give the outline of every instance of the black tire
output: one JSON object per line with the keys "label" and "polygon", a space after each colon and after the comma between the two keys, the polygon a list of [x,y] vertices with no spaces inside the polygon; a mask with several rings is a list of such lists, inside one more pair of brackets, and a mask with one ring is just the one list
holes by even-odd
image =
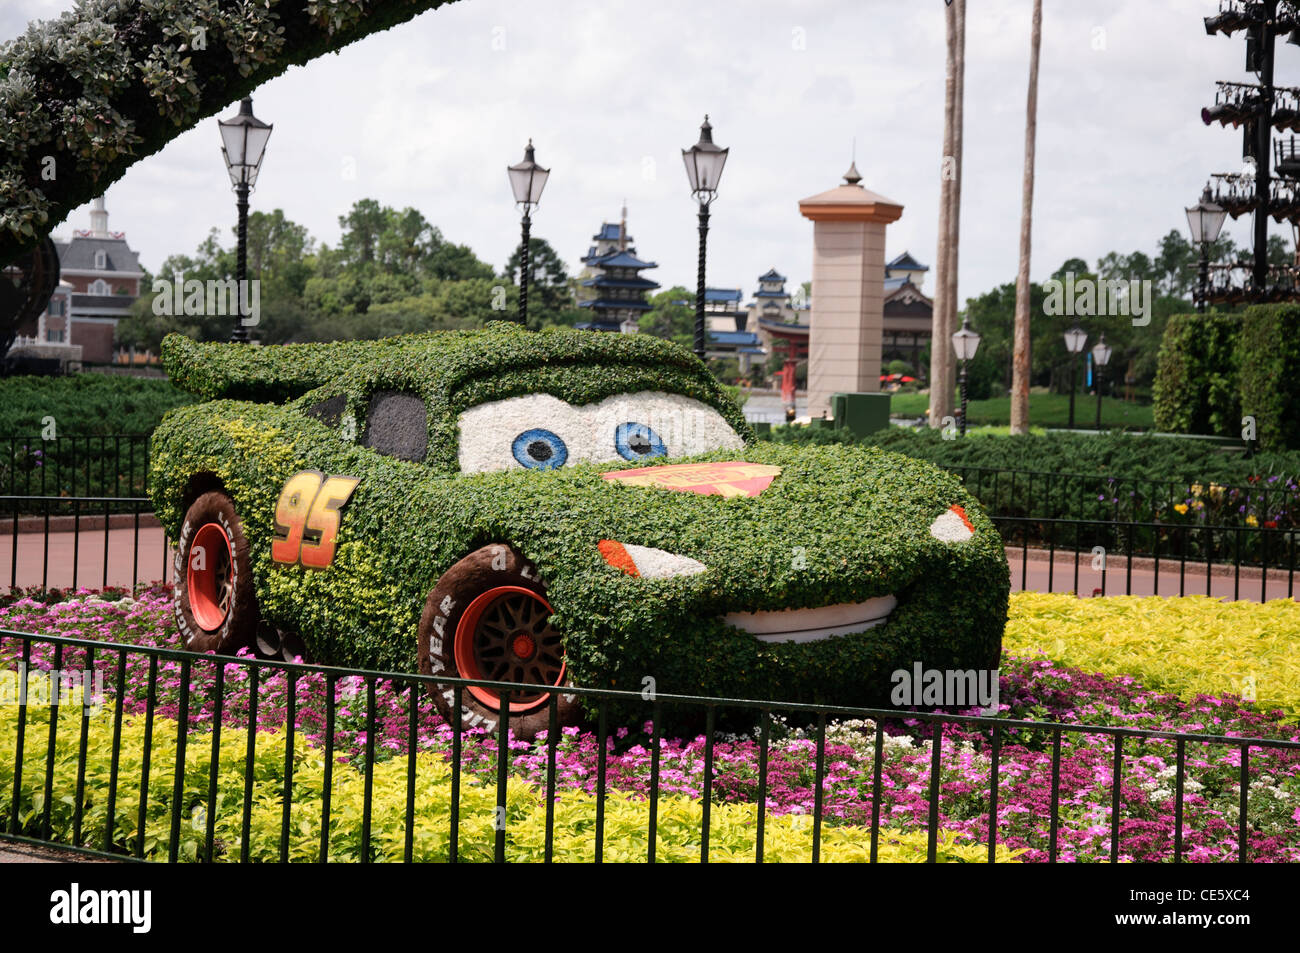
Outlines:
{"label": "black tire", "polygon": [[[556,670],[555,659],[564,662],[562,637],[547,623],[546,588],[535,567],[513,548],[495,543],[471,553],[444,572],[429,595],[418,629],[419,668],[422,674],[572,686],[566,666]],[[510,728],[517,737],[530,740],[549,726],[548,693],[535,692],[511,698]],[[494,732],[500,719],[499,698],[487,690],[473,691],[462,687],[462,728],[481,727]],[[578,725],[583,711],[573,694],[558,695],[558,726]],[[454,688],[447,685],[434,688],[435,705],[449,724],[454,724]],[[515,638],[532,645],[524,656],[499,655],[491,661],[485,661],[484,652],[492,653],[503,639],[493,633],[500,633],[513,646]],[[472,632],[464,625],[466,610],[477,603],[480,608],[470,615],[479,620]],[[457,662],[457,644],[466,663],[467,672]],[[500,619],[509,620],[515,631],[502,630]],[[527,616],[512,617],[521,607]]]}
{"label": "black tire", "polygon": [[252,644],[259,619],[251,571],[248,542],[231,499],[224,492],[212,491],[200,495],[188,509],[181,527],[174,564],[176,622],[186,649],[199,652],[210,651],[229,654]]}

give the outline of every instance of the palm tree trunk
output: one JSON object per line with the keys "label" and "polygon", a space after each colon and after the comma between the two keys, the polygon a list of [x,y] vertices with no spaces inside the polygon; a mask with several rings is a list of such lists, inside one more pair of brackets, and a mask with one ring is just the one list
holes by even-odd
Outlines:
{"label": "palm tree trunk", "polygon": [[950,350],[951,335],[959,328],[958,315],[960,308],[958,288],[960,237],[960,218],[963,160],[965,13],[966,0],[954,0],[952,6],[956,8],[957,31],[955,97],[953,132],[954,173],[950,201],[949,230],[949,255],[946,302],[948,313],[946,321],[947,378],[944,391],[952,402],[956,384],[955,354]]}
{"label": "palm tree trunk", "polygon": [[1010,406],[1010,430],[1013,435],[1027,433],[1029,428],[1030,328],[1030,263],[1036,127],[1037,93],[1042,13],[1042,0],[1034,0],[1032,19],[1030,72],[1028,89],[1021,227],[1015,310],[1013,379]]}
{"label": "palm tree trunk", "polygon": [[936,284],[933,310],[930,364],[930,427],[941,427],[945,417],[950,416],[953,410],[951,335],[953,329],[949,325],[948,294],[952,255],[952,197],[955,174],[954,159],[957,83],[957,11],[951,3],[945,10],[946,45],[945,107],[937,254],[936,259]]}

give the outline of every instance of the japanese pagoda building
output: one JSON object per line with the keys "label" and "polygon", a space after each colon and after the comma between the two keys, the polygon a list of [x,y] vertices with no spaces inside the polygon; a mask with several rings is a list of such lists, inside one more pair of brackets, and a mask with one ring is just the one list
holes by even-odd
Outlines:
{"label": "japanese pagoda building", "polygon": [[915,374],[924,379],[928,371],[921,358],[932,338],[933,314],[933,301],[921,291],[929,267],[918,262],[905,251],[885,265],[883,294],[882,366],[894,360],[902,360],[911,365]]}
{"label": "japanese pagoda building", "polygon": [[591,321],[577,324],[576,328],[609,332],[635,332],[638,317],[653,307],[646,301],[646,293],[661,286],[657,283],[640,275],[643,270],[657,267],[656,263],[643,261],[637,257],[626,227],[626,207],[619,223],[603,223],[599,232],[593,236],[594,244],[582,260],[584,267],[579,284],[585,290],[580,294],[579,308],[590,308],[594,315]]}

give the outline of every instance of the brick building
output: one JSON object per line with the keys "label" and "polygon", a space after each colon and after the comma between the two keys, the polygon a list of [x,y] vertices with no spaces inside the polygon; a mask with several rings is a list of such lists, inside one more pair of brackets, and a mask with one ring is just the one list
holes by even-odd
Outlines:
{"label": "brick building", "polygon": [[114,339],[117,323],[129,315],[132,305],[142,293],[141,282],[144,276],[136,253],[127,244],[123,232],[109,232],[104,198],[94,200],[88,230],[75,230],[69,241],[55,241],[60,263],[61,283],[34,327],[23,328],[13,348],[37,348],[44,357],[65,348],[69,350],[69,360],[96,363],[111,363],[114,356]]}

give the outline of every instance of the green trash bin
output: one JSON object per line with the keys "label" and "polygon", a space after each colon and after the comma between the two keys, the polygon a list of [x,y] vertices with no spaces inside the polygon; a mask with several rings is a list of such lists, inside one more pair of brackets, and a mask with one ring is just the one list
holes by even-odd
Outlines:
{"label": "green trash bin", "polygon": [[835,427],[849,429],[856,437],[861,438],[888,427],[890,418],[890,397],[887,393],[869,392],[832,393],[830,402]]}

